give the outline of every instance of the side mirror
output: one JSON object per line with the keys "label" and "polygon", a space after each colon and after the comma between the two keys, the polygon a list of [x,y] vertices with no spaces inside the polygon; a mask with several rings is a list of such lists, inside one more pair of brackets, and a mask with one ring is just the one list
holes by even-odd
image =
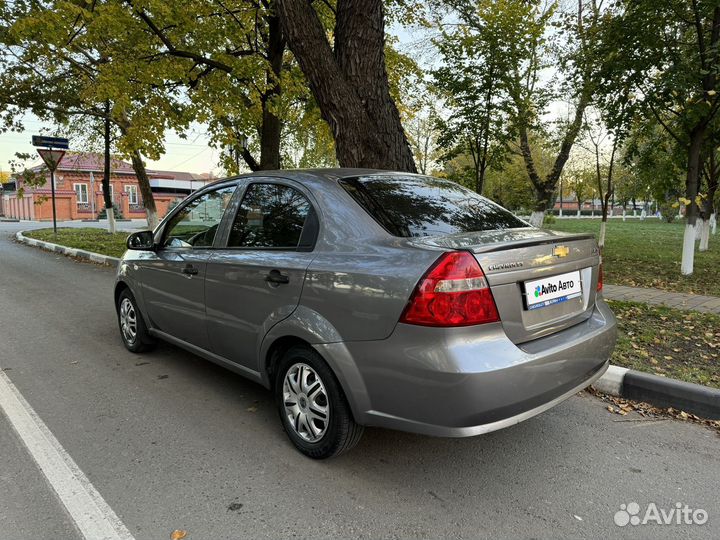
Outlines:
{"label": "side mirror", "polygon": [[136,250],[151,251],[155,249],[154,235],[152,231],[146,230],[148,231],[141,231],[133,233],[127,237],[127,248],[131,250]]}

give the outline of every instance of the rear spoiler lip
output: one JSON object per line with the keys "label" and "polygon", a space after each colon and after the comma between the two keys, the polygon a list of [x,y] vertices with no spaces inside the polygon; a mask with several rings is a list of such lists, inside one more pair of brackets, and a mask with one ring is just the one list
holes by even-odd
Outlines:
{"label": "rear spoiler lip", "polygon": [[595,235],[591,233],[560,233],[556,231],[552,231],[552,233],[542,237],[513,240],[509,240],[498,242],[489,242],[482,244],[469,245],[461,247],[456,247],[448,245],[444,245],[440,242],[433,242],[432,239],[438,239],[444,237],[425,237],[424,241],[416,239],[404,239],[408,244],[417,247],[439,251],[468,251],[475,254],[497,252],[536,245],[557,244],[568,241],[595,240]]}
{"label": "rear spoiler lip", "polygon": [[490,244],[468,247],[469,251],[476,253],[483,253],[503,251],[524,247],[537,245],[558,244],[566,241],[595,240],[595,235],[579,233],[540,239],[528,239],[509,241],[504,242],[500,245],[496,244]]}

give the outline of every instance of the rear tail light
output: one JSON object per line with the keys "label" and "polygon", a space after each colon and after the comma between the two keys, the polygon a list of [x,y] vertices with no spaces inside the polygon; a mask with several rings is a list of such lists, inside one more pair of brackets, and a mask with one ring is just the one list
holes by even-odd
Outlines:
{"label": "rear tail light", "polygon": [[493,297],[481,268],[473,255],[464,251],[457,251],[444,253],[420,281],[414,291],[401,317],[400,322],[418,325],[442,327],[467,326],[499,321],[499,317]]}
{"label": "rear tail light", "polygon": [[601,292],[603,289],[603,269],[602,260],[599,265],[598,273],[597,292]]}

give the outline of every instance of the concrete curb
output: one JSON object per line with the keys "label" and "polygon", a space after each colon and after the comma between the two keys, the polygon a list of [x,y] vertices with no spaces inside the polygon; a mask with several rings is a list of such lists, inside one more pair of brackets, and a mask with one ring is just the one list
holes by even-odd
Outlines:
{"label": "concrete curb", "polygon": [[22,234],[27,231],[20,231],[16,233],[15,237],[18,242],[43,249],[49,251],[90,261],[96,263],[111,266],[115,266],[119,263],[120,259],[115,257],[108,256],[75,248],[71,248],[53,243],[40,240],[28,237]]}
{"label": "concrete curb", "polygon": [[670,407],[712,420],[720,420],[720,389],[694,384],[611,365],[603,376],[594,383],[593,387],[601,392],[637,401],[643,401],[659,407]]}

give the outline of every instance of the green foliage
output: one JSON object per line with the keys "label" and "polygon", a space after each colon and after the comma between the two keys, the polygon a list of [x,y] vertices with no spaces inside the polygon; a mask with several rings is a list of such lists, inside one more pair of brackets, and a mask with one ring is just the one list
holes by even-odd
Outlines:
{"label": "green foliage", "polygon": [[649,195],[661,202],[673,202],[684,193],[686,152],[654,119],[643,121],[637,121],[633,124],[625,145],[624,162],[632,175],[630,181],[620,189],[621,199],[643,198]]}
{"label": "green foliage", "polygon": [[717,75],[720,71],[720,34],[716,31],[720,23],[720,5],[716,2],[689,2],[682,0],[618,0],[608,12],[607,32],[598,47],[599,53],[607,57],[603,72],[599,95],[603,108],[614,113],[624,108],[641,114],[644,122],[651,118],[671,137],[684,156],[686,177],[684,191],[689,202],[688,215],[692,221],[698,209],[695,200],[699,190],[698,177],[702,162],[716,146],[718,124],[715,120],[720,103],[717,85]]}
{"label": "green foliage", "polygon": [[[440,156],[441,161],[448,161],[462,153],[472,157],[474,176],[473,189],[482,193],[487,169],[501,166],[507,150],[507,145],[513,134],[510,121],[511,107],[507,76],[513,65],[507,38],[508,26],[515,22],[502,16],[507,14],[497,3],[483,0],[477,3],[476,11],[470,16],[464,17],[463,24],[450,26],[442,29],[439,37],[434,40],[442,59],[442,65],[432,72],[434,89],[444,101],[449,113],[447,118],[437,118],[438,144],[444,150]],[[463,12],[468,6],[459,6]]]}
{"label": "green foliage", "polygon": [[6,49],[0,57],[0,110],[5,126],[13,126],[23,111],[29,110],[42,119],[64,124],[75,116],[104,117],[103,105],[106,99],[113,103],[111,119],[123,132],[117,146],[125,155],[137,149],[156,160],[164,150],[164,135],[167,128],[181,130],[188,125],[187,107],[178,96],[157,82],[168,76],[171,65],[150,63],[144,59],[161,55],[160,49],[138,25],[128,24],[127,12],[120,1],[88,4],[53,0],[42,2],[15,2],[4,4],[1,18],[8,23],[0,37]]}
{"label": "green foliage", "polygon": [[[15,158],[10,161],[11,170],[17,186],[17,194],[18,198],[23,198],[26,188],[34,189],[44,187],[47,182],[47,169],[43,167],[35,170],[28,167],[28,162],[37,160],[37,156],[27,153],[19,153],[15,153]],[[35,203],[39,203],[44,201],[47,197],[39,197]]]}
{"label": "green foliage", "polygon": [[[116,219],[125,219],[121,209],[117,205],[113,204],[113,214]],[[107,218],[107,209],[103,207],[100,211],[98,215],[98,219],[102,220]]]}

